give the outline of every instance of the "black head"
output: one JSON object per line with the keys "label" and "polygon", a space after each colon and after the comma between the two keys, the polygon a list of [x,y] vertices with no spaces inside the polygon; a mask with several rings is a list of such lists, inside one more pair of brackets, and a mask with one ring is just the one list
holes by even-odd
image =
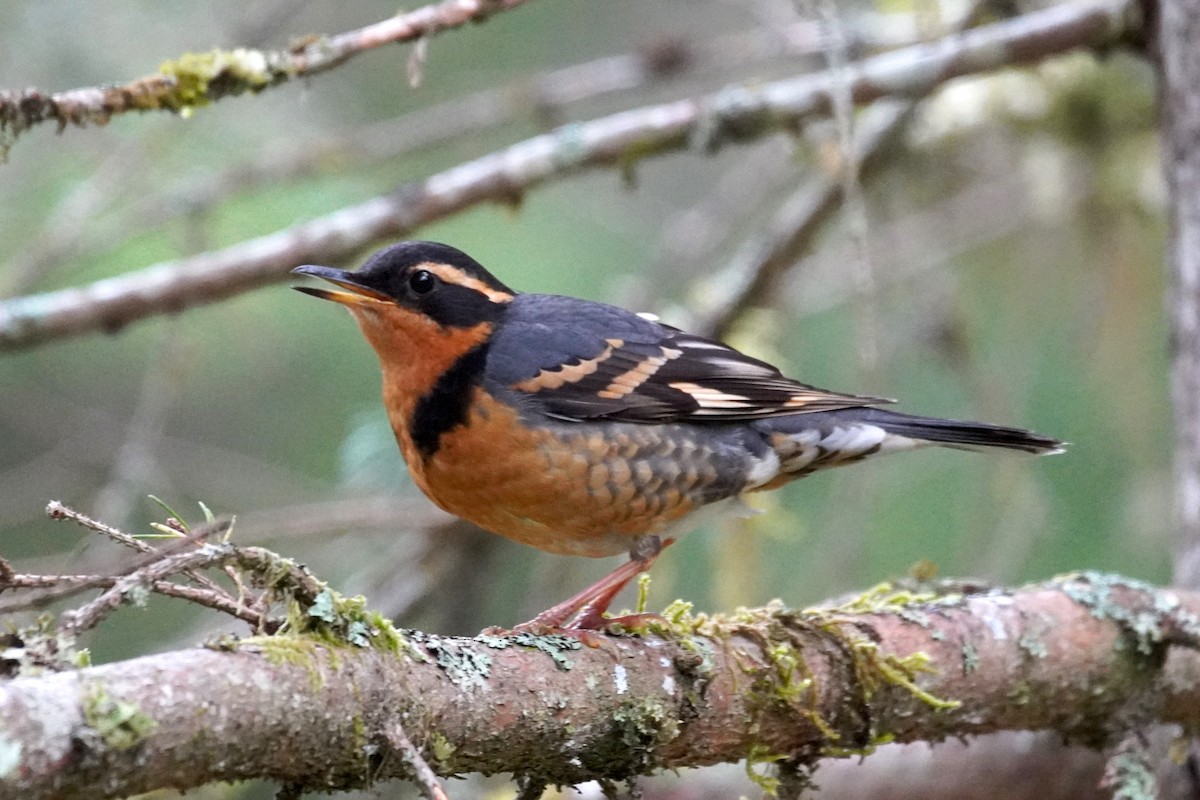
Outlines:
{"label": "black head", "polygon": [[498,318],[515,293],[495,278],[480,264],[460,250],[436,242],[410,241],[388,247],[376,253],[357,271],[351,272],[321,266],[300,266],[292,272],[322,278],[346,289],[353,294],[297,286],[300,291],[351,306],[380,302],[388,303],[423,314],[444,326],[469,327]]}

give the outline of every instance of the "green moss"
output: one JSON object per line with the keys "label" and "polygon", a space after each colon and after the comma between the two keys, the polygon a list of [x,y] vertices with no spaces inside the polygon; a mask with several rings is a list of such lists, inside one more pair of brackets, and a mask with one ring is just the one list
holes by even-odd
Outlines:
{"label": "green moss", "polygon": [[[847,633],[840,623],[845,615],[858,616],[866,614],[894,614],[907,621],[925,628],[931,627],[927,609],[934,607],[958,606],[964,597],[956,592],[945,593],[917,592],[895,588],[891,583],[881,583],[864,593],[832,609],[807,609],[804,613],[827,635],[835,637],[847,645],[853,658],[855,670],[866,702],[885,685],[900,687],[930,707],[940,710],[958,708],[962,703],[937,697],[919,687],[915,681],[918,674],[935,672],[930,655],[919,651],[902,657],[894,654],[883,654],[876,643],[862,636]],[[978,658],[973,645],[968,644],[963,646],[964,672],[974,671]]]}
{"label": "green moss", "polygon": [[933,673],[932,660],[926,653],[918,651],[902,657],[891,654],[882,654],[877,643],[864,639],[849,642],[853,650],[859,679],[864,691],[864,699],[869,701],[883,685],[891,685],[904,689],[917,699],[936,710],[946,710],[961,707],[960,701],[942,699],[919,687],[914,681],[919,673]]}
{"label": "green moss", "polygon": [[366,724],[361,715],[355,714],[352,718],[351,723],[352,743],[353,753],[356,758],[368,752],[369,739]]}
{"label": "green moss", "polygon": [[300,667],[306,670],[312,690],[317,691],[325,686],[325,674],[317,652],[323,643],[310,637],[295,635],[275,634],[277,635],[249,637],[238,642],[238,647],[251,647],[259,650],[268,661],[277,666],[288,665]]}
{"label": "green moss", "polygon": [[617,166],[624,185],[629,188],[635,188],[637,184],[637,166],[641,161],[663,153],[675,151],[686,139],[683,134],[664,139],[656,136],[650,136],[629,143],[620,154],[617,159]]}
{"label": "green moss", "polygon": [[98,736],[105,745],[112,749],[121,751],[128,750],[152,734],[157,724],[134,704],[111,697],[101,683],[91,683],[84,694],[82,710],[84,721]]}
{"label": "green moss", "polygon": [[844,747],[827,743],[820,752],[823,756],[835,758],[850,758],[854,757],[861,758],[872,754],[881,746],[892,743],[895,739],[894,734],[873,734],[869,743],[861,747]]}
{"label": "green moss", "polygon": [[59,631],[56,618],[50,614],[41,614],[29,626],[17,627],[9,620],[5,620],[7,629],[0,637],[0,677],[33,677],[49,672],[57,672],[90,666],[90,652],[86,649],[76,649],[74,636]]}
{"label": "green moss", "polygon": [[297,601],[291,606],[285,630],[291,633],[308,635],[334,647],[352,646],[364,648],[372,648],[397,655],[405,655],[417,661],[429,661],[425,654],[411,644],[406,636],[381,614],[366,608],[366,600],[363,596],[346,597],[326,586],[306,609]]}
{"label": "green moss", "polygon": [[[791,757],[786,754],[774,753],[764,746],[756,744],[752,746],[744,761],[744,767],[747,778],[762,790],[765,796],[774,798],[778,796],[780,785],[780,778],[775,774],[777,765]],[[766,765],[768,769],[762,772],[757,768]]]}
{"label": "green moss", "polygon": [[448,763],[455,753],[457,748],[451,741],[441,734],[437,732],[432,732],[430,740],[429,747],[431,755],[437,764],[444,765]]}
{"label": "green moss", "polygon": [[[284,65],[284,61],[273,54],[257,50],[240,48],[233,50],[213,50],[207,53],[187,53],[177,59],[164,62],[159,69],[160,73],[174,78],[175,89],[167,95],[152,98],[144,96],[143,107],[164,107],[185,114],[222,96],[258,92],[274,83],[287,79],[292,74]],[[136,95],[133,99],[135,104],[140,100]]]}
{"label": "green moss", "polygon": [[763,642],[763,651],[772,669],[767,675],[760,675],[754,687],[757,696],[795,708],[799,699],[806,697],[808,702],[800,710],[812,723],[823,736],[826,744],[837,741],[841,735],[815,710],[819,703],[816,682],[803,659],[801,651],[791,636],[783,640],[776,640],[772,643]]}
{"label": "green moss", "polygon": [[[884,613],[915,614],[924,614],[924,608],[932,604],[949,604],[959,599],[957,595],[936,594],[932,592],[916,592],[901,588],[896,588],[891,582],[883,582],[833,608],[819,608],[806,609],[807,612],[821,613],[838,612],[855,615]],[[922,609],[913,608],[920,605]]]}
{"label": "green moss", "polygon": [[1006,694],[1007,699],[1014,705],[1019,706],[1027,705],[1030,701],[1033,693],[1032,688],[1026,679],[1019,679]]}

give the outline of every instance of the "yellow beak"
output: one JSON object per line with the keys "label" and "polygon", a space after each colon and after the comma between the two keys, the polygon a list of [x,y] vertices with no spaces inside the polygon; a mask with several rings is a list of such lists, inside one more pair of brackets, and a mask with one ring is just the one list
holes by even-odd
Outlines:
{"label": "yellow beak", "polygon": [[377,302],[390,302],[391,298],[380,292],[359,283],[353,273],[334,268],[314,265],[303,265],[295,268],[290,272],[320,278],[348,290],[345,292],[305,286],[292,287],[300,292],[348,306],[354,306]]}

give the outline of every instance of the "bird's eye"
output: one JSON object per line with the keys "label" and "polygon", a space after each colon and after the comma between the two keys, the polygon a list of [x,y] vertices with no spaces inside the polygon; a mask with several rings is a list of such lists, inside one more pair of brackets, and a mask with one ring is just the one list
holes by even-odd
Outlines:
{"label": "bird's eye", "polygon": [[426,270],[418,270],[411,274],[408,281],[410,289],[417,295],[425,295],[434,289],[436,284],[436,278],[432,273]]}

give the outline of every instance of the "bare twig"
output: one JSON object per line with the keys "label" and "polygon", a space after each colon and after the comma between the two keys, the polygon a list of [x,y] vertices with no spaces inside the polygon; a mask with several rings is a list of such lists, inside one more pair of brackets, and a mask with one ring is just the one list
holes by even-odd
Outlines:
{"label": "bare twig", "polygon": [[46,514],[53,520],[70,520],[88,529],[101,534],[125,546],[142,553],[154,552],[154,548],[148,544],[112,526],[94,519],[65,505],[59,501],[50,501],[46,507]]}
{"label": "bare twig", "polygon": [[413,41],[472,22],[479,22],[500,11],[519,6],[528,0],[444,0],[363,28],[327,37],[315,37],[301,42],[285,52],[242,49],[187,55],[163,66],[159,75],[147,76],[123,85],[85,88],[50,94],[31,89],[22,91],[0,90],[0,138],[0,147],[10,145],[13,137],[38,124],[53,119],[61,130],[68,125],[106,124],[114,115],[131,111],[166,110],[176,112],[193,109],[224,97],[257,92],[301,77],[309,77],[333,68],[359,54],[384,45]]}
{"label": "bare twig", "polygon": [[[142,553],[159,553],[154,547],[112,526],[94,519],[63,504],[59,501],[52,501],[47,505],[46,512],[51,519],[59,520],[64,519],[73,521],[84,527],[106,536],[123,545]],[[214,594],[223,595],[225,600],[236,605],[236,601],[219,586],[206,577],[189,569],[183,572],[187,577]],[[59,597],[46,600],[47,604]],[[85,586],[79,590],[90,588]]]}
{"label": "bare twig", "polygon": [[[781,204],[761,235],[744,244],[730,261],[729,265],[704,283],[723,287],[721,292],[700,290],[698,296],[711,298],[712,306],[704,313],[698,328],[706,335],[722,338],[747,310],[762,303],[778,289],[780,279],[810,246],[815,235],[838,207],[844,195],[845,183],[840,175],[823,175],[802,188]],[[859,165],[859,174],[866,174],[881,162],[880,156],[899,134],[915,110],[915,104],[903,101],[879,101],[859,124],[854,157]]]}
{"label": "bare twig", "polygon": [[[232,195],[264,185],[305,177],[335,167],[341,171],[358,165],[390,160],[433,145],[446,146],[522,118],[531,118],[546,125],[563,118],[571,106],[618,93],[644,89],[670,79],[693,75],[715,74],[728,83],[732,72],[776,59],[792,59],[813,54],[824,45],[816,25],[795,20],[787,26],[727,34],[697,44],[675,39],[654,41],[635,52],[601,58],[477,92],[333,136],[313,140],[272,142],[270,147],[244,162],[194,179],[187,187],[164,193],[152,187],[124,214],[97,218],[97,204],[112,197],[115,176],[130,158],[111,158],[82,189],[73,193],[19,252],[13,253],[0,281],[0,294],[16,295],[26,291],[32,280],[67,258],[105,252],[142,231],[160,228],[180,216],[205,212]],[[868,27],[851,32],[853,52],[863,54],[884,48],[913,44],[911,37],[881,36]],[[121,175],[138,176],[140,171],[126,168]]]}
{"label": "bare twig", "polygon": [[121,443],[113,456],[106,482],[96,493],[92,508],[96,516],[119,525],[127,523],[134,505],[152,482],[161,479],[161,471],[155,469],[156,455],[162,445],[166,416],[178,397],[182,380],[185,340],[179,326],[169,326],[160,332],[159,339],[144,371],[138,395],[125,425]]}
{"label": "bare twig", "polygon": [[[148,316],[213,302],[283,278],[291,267],[304,262],[340,262],[380,239],[407,234],[416,228],[485,201],[515,202],[523,193],[551,180],[592,168],[615,165],[628,169],[636,159],[695,146],[711,151],[728,144],[757,138],[774,131],[792,130],[811,117],[828,113],[832,78],[823,74],[732,88],[707,97],[639,109],[565,127],[403,187],[393,193],[286,230],[205,255],[168,263],[82,287],[0,302],[0,349],[15,349],[58,338],[100,330],[113,331]],[[1091,0],[1057,6],[924,45],[870,58],[851,67],[849,92],[859,105],[888,95],[923,96],[951,78],[1033,61],[1080,47],[1113,45],[1130,31],[1133,0]]]}
{"label": "bare twig", "polygon": [[[839,141],[839,167],[832,175],[822,174],[781,204],[762,235],[743,246],[721,273],[705,283],[722,287],[720,292],[700,290],[697,296],[711,298],[700,328],[710,336],[723,337],[744,313],[774,293],[784,273],[798,260],[839,205],[850,202],[854,237],[853,251],[847,260],[856,266],[852,271],[856,291],[862,303],[863,362],[869,372],[877,358],[872,307],[876,278],[871,263],[865,207],[861,193],[861,180],[881,162],[881,155],[898,136],[916,111],[917,101],[888,101],[876,103],[863,122],[852,121],[852,92],[848,76],[835,82],[832,101],[837,112]],[[957,24],[960,33],[976,23],[978,15],[987,4],[984,0],[976,0]],[[844,37],[834,36],[834,42],[842,41],[841,52],[829,54],[831,76],[845,75]],[[837,7],[823,2],[822,14],[834,16]],[[840,21],[833,19],[827,23],[840,28]]]}
{"label": "bare twig", "polygon": [[[54,593],[40,593],[0,604],[0,616],[20,611],[44,608],[57,601],[92,588],[112,588],[120,579],[112,576],[94,575],[36,575],[15,573],[7,576],[0,576],[0,591],[7,589],[33,589],[44,588],[61,590]],[[237,601],[223,592],[218,593],[207,589],[181,585],[165,580],[157,580],[148,585],[149,590],[161,595],[180,599],[224,613],[244,621],[255,627],[269,630],[278,626],[279,620],[273,620]]]}
{"label": "bare twig", "polygon": [[181,572],[234,562],[259,576],[273,575],[273,583],[288,586],[298,598],[310,604],[325,586],[302,567],[262,548],[234,546],[228,543],[207,543],[193,550],[164,556],[144,566],[115,579],[111,586],[98,597],[81,607],[61,614],[60,628],[64,633],[77,634],[93,627],[131,598],[135,598],[138,590],[147,590],[157,582]]}
{"label": "bare twig", "polygon": [[[876,304],[873,299],[876,279],[869,252],[870,229],[861,181],[862,157],[877,154],[880,147],[860,153],[855,144],[854,104],[847,79],[837,81],[832,97],[838,144],[837,172],[842,182],[840,195],[855,252],[849,265],[851,273],[860,292],[870,298],[857,306],[857,338],[861,367],[867,378],[862,385],[875,385],[874,375],[879,361],[878,324]],[[838,5],[832,0],[801,0],[811,5],[829,31],[831,43],[827,51],[828,68],[832,74],[847,76],[848,55],[843,23],[839,16]],[[907,115],[902,115],[895,125],[902,128]]]}
{"label": "bare twig", "polygon": [[412,769],[418,786],[426,800],[448,800],[448,797],[439,782],[436,774],[421,754],[419,749],[413,744],[398,721],[394,720],[385,729],[384,735],[391,749],[399,754]]}
{"label": "bare twig", "polygon": [[[56,587],[49,588],[32,600],[19,601],[1,606],[0,610],[9,611],[35,607],[41,607],[92,588],[101,588],[114,581],[127,577],[173,556],[182,548],[203,544],[208,537],[228,530],[231,520],[217,520],[211,523],[201,526],[173,541],[172,546],[163,550],[151,548],[145,551],[148,557],[131,566],[119,576],[73,576],[79,580],[70,580]],[[128,535],[71,509],[56,501],[52,501],[47,507],[47,513],[54,519],[71,519],[84,526],[110,536],[116,533],[118,542],[121,536],[137,541]],[[193,575],[187,564],[181,570],[205,586],[208,591],[218,596],[224,596],[227,602],[239,604],[222,589],[203,576]],[[144,543],[130,546],[140,550]]]}

